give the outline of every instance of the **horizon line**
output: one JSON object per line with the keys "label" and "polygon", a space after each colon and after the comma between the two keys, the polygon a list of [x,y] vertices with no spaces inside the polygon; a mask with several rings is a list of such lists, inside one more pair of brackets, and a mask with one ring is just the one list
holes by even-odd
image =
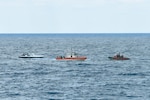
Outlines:
{"label": "horizon line", "polygon": [[29,33],[24,32],[18,33],[19,32],[15,33],[0,33],[0,35],[3,34],[13,34],[11,35],[15,34],[150,34],[150,33],[133,33],[135,32],[127,33],[128,32],[121,33],[115,32],[117,33],[112,32],[114,33],[109,32],[107,33],[71,33],[73,32],[69,33],[63,33],[65,32],[59,33],[38,33],[40,32],[31,33],[33,32]]}

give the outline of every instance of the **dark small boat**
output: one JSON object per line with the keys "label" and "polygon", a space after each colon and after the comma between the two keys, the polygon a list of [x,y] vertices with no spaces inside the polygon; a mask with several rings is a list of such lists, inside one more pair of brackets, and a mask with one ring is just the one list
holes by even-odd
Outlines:
{"label": "dark small boat", "polygon": [[130,60],[130,58],[122,57],[108,57],[109,59],[114,60]]}
{"label": "dark small boat", "polygon": [[108,57],[109,59],[114,60],[130,60],[130,58],[125,57],[122,55],[119,54],[121,53],[117,54],[116,56],[112,57]]}

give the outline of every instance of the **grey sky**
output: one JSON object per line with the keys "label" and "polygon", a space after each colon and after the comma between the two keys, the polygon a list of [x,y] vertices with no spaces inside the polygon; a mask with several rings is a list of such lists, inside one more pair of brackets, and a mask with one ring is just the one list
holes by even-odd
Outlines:
{"label": "grey sky", "polygon": [[141,33],[146,32],[146,33],[150,32],[150,27],[149,29],[150,23],[150,1],[148,0],[0,0],[0,14],[1,12],[0,21],[0,33]]}

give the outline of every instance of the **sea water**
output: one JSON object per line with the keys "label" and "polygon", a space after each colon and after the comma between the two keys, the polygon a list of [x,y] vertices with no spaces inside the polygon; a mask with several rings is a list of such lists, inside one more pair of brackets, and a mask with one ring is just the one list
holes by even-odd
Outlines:
{"label": "sea water", "polygon": [[[85,35],[81,34],[75,35],[58,35],[60,34],[52,35],[29,35],[11,35],[0,35],[0,96],[0,100],[150,100],[150,36],[144,35],[118,35],[91,35]],[[59,61],[55,60],[55,57],[66,54],[71,48],[79,54],[87,56],[87,60],[83,61]],[[27,59],[19,58],[17,57],[26,52],[33,53],[37,54],[44,55],[44,58]],[[125,56],[130,58],[130,60],[122,61],[109,60],[107,57],[112,56],[119,52]]]}

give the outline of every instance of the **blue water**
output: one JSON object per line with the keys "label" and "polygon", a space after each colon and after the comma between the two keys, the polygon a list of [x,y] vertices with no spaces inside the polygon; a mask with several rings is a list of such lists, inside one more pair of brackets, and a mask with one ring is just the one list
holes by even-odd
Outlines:
{"label": "blue water", "polygon": [[[144,35],[131,35],[126,36],[122,35],[91,35],[74,35],[59,35],[55,36],[49,35],[26,35],[11,35],[0,35],[0,54],[1,52],[0,61],[0,100],[150,100],[150,42],[150,38],[148,34]],[[85,61],[56,61],[55,57],[59,55],[64,55],[71,47],[77,52],[82,55],[87,56],[88,59]],[[17,57],[24,52],[29,52],[37,54],[41,54],[45,56],[45,58],[33,59],[22,59]],[[122,61],[117,61],[109,60],[107,56],[112,56],[119,52],[130,58],[132,60]]]}

